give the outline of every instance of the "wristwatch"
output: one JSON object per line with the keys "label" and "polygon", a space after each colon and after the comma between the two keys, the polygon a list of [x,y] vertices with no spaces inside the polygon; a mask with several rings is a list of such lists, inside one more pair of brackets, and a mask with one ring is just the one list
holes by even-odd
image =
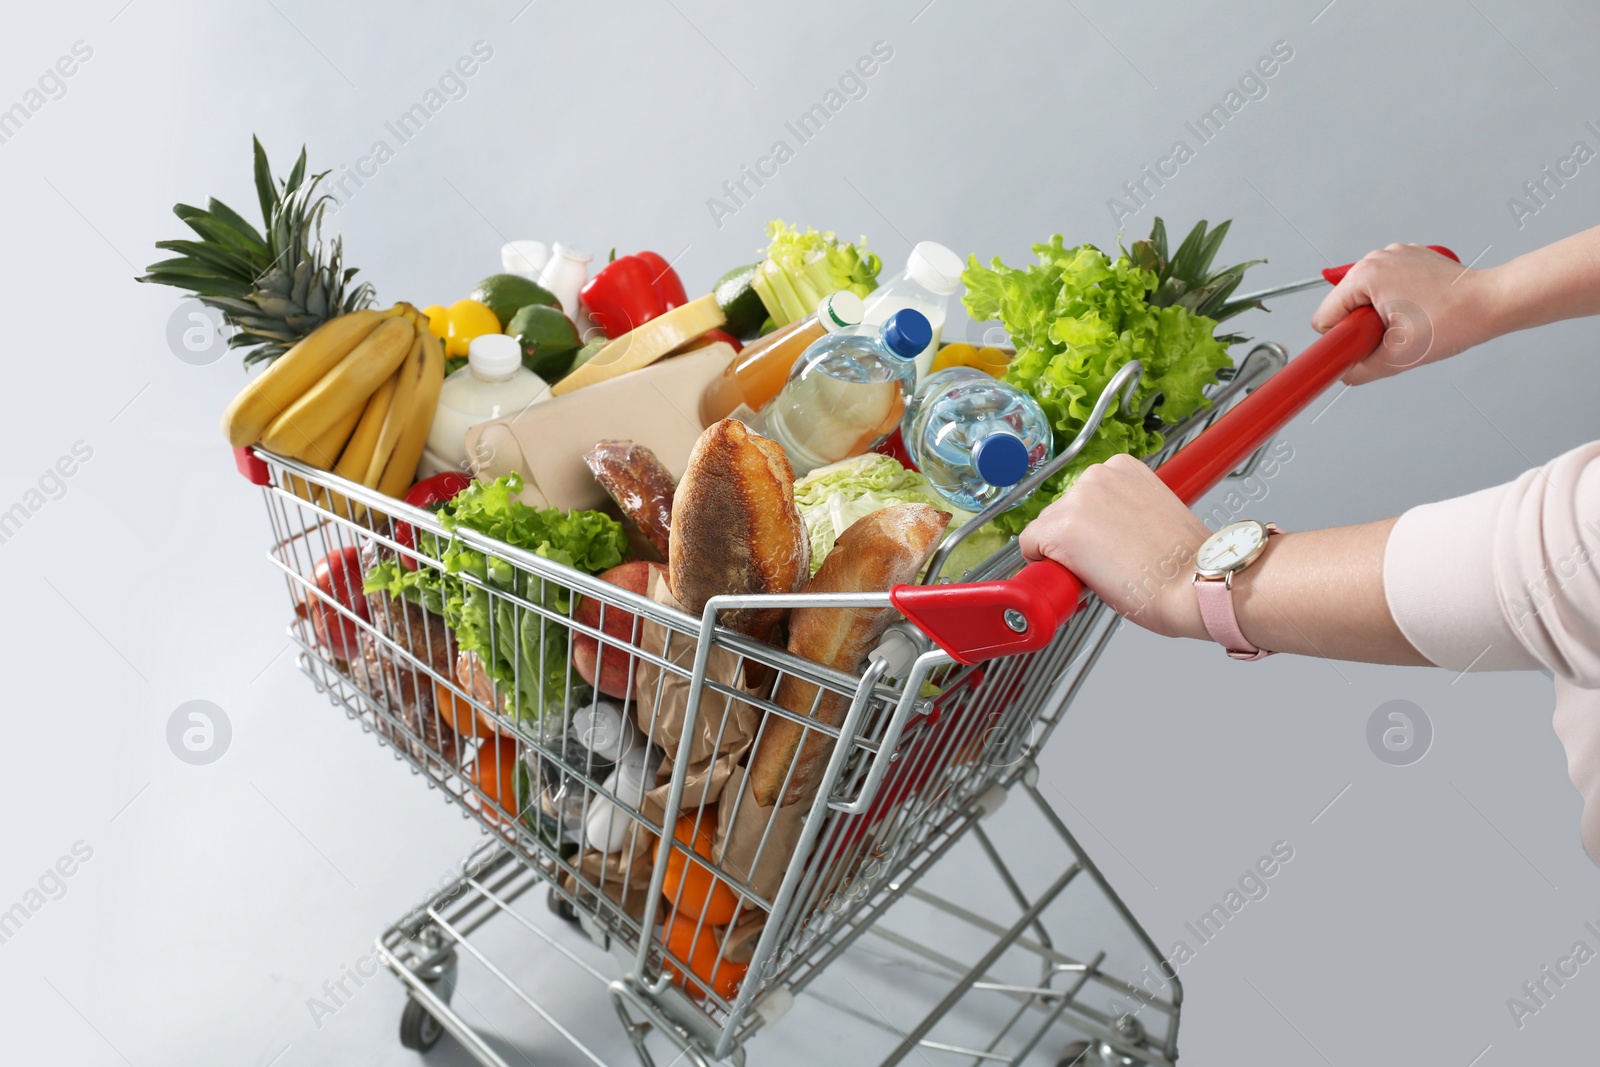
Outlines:
{"label": "wristwatch", "polygon": [[1233,576],[1252,564],[1264,552],[1269,537],[1282,532],[1276,525],[1252,520],[1245,520],[1226,525],[1214,533],[1201,544],[1196,553],[1196,568],[1193,583],[1203,624],[1211,637],[1224,647],[1231,659],[1258,660],[1273,653],[1256,646],[1242,634],[1236,615],[1232,592]]}

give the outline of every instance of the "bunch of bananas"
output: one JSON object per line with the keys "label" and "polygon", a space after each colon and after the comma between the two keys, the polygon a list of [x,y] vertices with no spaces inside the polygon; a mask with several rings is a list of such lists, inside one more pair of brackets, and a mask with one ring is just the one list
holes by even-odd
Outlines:
{"label": "bunch of bananas", "polygon": [[[277,359],[236,397],[224,414],[222,425],[232,447],[258,443],[264,449],[334,473],[397,499],[410,487],[428,435],[444,377],[445,359],[440,340],[429,331],[427,316],[408,303],[399,303],[384,311],[364,309],[329,320]],[[319,494],[296,478],[292,487],[296,494],[357,519],[362,509],[335,494]]]}

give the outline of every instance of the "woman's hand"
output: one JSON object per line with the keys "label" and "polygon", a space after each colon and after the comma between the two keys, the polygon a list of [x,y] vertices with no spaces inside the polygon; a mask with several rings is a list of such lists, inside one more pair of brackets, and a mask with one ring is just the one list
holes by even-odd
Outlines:
{"label": "woman's hand", "polygon": [[1121,616],[1163,636],[1206,637],[1192,587],[1195,551],[1210,531],[1144,463],[1128,455],[1117,455],[1084,471],[1071,488],[1022,531],[1019,547],[1028,560],[1048,558],[1062,563]]}
{"label": "woman's hand", "polygon": [[1315,330],[1325,333],[1359,306],[1372,305],[1389,326],[1379,349],[1345,374],[1344,381],[1352,386],[1394,375],[1411,368],[1447,358],[1498,335],[1492,310],[1495,285],[1485,282],[1488,273],[1467,268],[1420,245],[1392,244],[1361,259],[1323,301],[1310,321]]}

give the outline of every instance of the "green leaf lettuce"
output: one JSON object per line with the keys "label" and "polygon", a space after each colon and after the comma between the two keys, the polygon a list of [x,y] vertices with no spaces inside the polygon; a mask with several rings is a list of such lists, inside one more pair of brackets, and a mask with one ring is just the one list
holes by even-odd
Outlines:
{"label": "green leaf lettuce", "polygon": [[[487,673],[512,700],[515,717],[533,721],[551,709],[558,714],[566,705],[569,687],[582,682],[571,677],[567,627],[507,598],[516,597],[563,617],[572,611],[570,590],[517,569],[508,561],[471,548],[454,536],[447,543],[430,533],[418,531],[418,549],[443,563],[442,570],[425,563],[410,571],[393,558],[380,563],[366,575],[365,590],[403,597],[442,615],[463,649],[477,653]],[[440,524],[448,531],[471,530],[589,574],[597,574],[621,562],[627,540],[621,524],[600,512],[531,507],[517,499],[524,482],[513,473],[490,483],[477,482],[465,489],[439,511]]]}
{"label": "green leaf lettuce", "polygon": [[1175,425],[1208,403],[1201,390],[1215,380],[1218,369],[1232,365],[1225,344],[1212,335],[1216,322],[1180,306],[1152,307],[1146,297],[1157,285],[1156,274],[1123,255],[1114,260],[1090,244],[1068,249],[1059,235],[1033,248],[1038,262],[1023,269],[1009,267],[997,258],[986,268],[973,257],[962,277],[967,289],[962,301],[974,321],[1000,320],[1018,349],[1004,379],[1035,397],[1053,423],[1056,451],[1063,450],[1084,426],[1096,400],[1118,370],[1130,360],[1139,359],[1145,368],[1130,413],[1113,408],[1083,452],[1022,504],[995,520],[1007,533],[1017,533],[1048,504],[1060,496],[1082,470],[1119,452],[1143,457],[1161,449],[1164,439],[1160,430],[1147,426],[1145,415],[1153,413],[1163,425]]}

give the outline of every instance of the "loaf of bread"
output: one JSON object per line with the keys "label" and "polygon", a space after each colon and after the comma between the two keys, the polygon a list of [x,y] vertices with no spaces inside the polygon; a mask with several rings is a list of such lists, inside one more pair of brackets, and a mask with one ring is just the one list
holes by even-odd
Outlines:
{"label": "loaf of bread", "polygon": [[[915,580],[950,521],[951,515],[923,503],[889,506],[864,516],[841,534],[822,566],[804,587],[806,593],[880,592]],[[784,806],[809,798],[832,750],[832,738],[787,719],[769,713],[749,768],[755,799],[768,808],[782,795]],[[798,608],[790,616],[788,646],[791,653],[845,672],[855,673],[897,613],[891,608]],[[850,702],[844,694],[820,690],[816,685],[785,674],[774,698],[779,706],[830,726],[839,726]]]}
{"label": "loaf of bread", "polygon": [[[793,495],[794,473],[780,445],[749,430],[738,420],[724,419],[705,429],[692,451],[672,504],[668,580],[672,593],[689,613],[700,615],[711,596],[734,594],[791,594],[799,590],[809,572],[809,539]],[[722,625],[765,641],[785,613],[782,609],[739,609],[722,613]]]}
{"label": "loaf of bread", "polygon": [[585,462],[625,516],[634,523],[665,561],[669,553],[671,512],[675,493],[673,477],[650,448],[627,440],[602,440],[583,457]]}

